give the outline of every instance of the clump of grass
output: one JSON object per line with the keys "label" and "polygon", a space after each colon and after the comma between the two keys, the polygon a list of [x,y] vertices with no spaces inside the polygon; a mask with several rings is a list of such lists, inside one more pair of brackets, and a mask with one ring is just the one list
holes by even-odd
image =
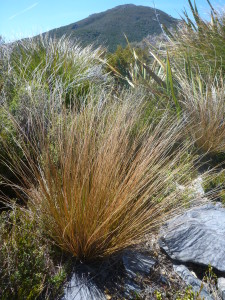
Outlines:
{"label": "clump of grass", "polygon": [[[104,60],[102,57],[103,51],[99,48],[94,50],[91,45],[85,48],[81,48],[78,43],[71,40],[65,37],[57,40],[46,36],[22,40],[16,42],[12,44],[0,44],[0,117],[1,121],[0,128],[0,133],[1,139],[5,139],[12,147],[16,147],[9,132],[4,129],[11,130],[12,137],[16,135],[5,112],[5,107],[8,109],[26,133],[28,136],[30,131],[34,127],[32,110],[37,113],[46,115],[46,120],[51,112],[52,108],[51,104],[54,97],[54,109],[60,110],[67,106],[80,106],[82,97],[91,89],[104,88],[108,85],[108,77],[103,70]],[[0,155],[7,156],[0,142]],[[6,174],[1,164],[0,173]]]}
{"label": "clump of grass", "polygon": [[71,40],[65,37],[58,39],[51,38],[46,35],[34,38],[30,38],[16,42],[12,44],[0,46],[0,55],[4,63],[0,75],[0,81],[4,82],[2,89],[8,96],[8,101],[16,100],[18,90],[25,89],[29,91],[31,85],[35,85],[46,89],[51,94],[56,89],[60,88],[63,93],[65,102],[69,104],[76,102],[76,98],[88,92],[89,88],[107,82],[107,76],[102,69],[103,63],[102,56],[104,51],[99,48],[94,50],[91,45],[85,48],[81,48],[78,43]]}
{"label": "clump of grass", "polygon": [[[22,131],[23,142],[18,142],[26,160],[18,163],[17,156],[11,153],[12,165],[21,180],[21,184],[15,187],[18,191],[22,191],[30,212],[59,247],[82,260],[90,260],[110,255],[125,248],[138,243],[143,240],[145,233],[154,232],[166,218],[175,212],[182,206],[181,196],[176,181],[186,186],[189,182],[184,173],[193,171],[190,157],[184,159],[188,146],[180,143],[184,123],[172,120],[164,116],[158,125],[144,124],[137,131],[136,129],[145,107],[140,99],[132,99],[132,95],[123,94],[123,98],[115,100],[111,96],[104,93],[96,94],[89,94],[86,106],[77,112],[72,110],[51,116],[47,123],[39,119],[41,125],[39,131],[34,133],[39,137],[35,140],[27,139]],[[42,124],[48,124],[47,135]]]}
{"label": "clump of grass", "polygon": [[224,93],[225,89],[223,76],[219,75],[212,77],[209,73],[207,80],[204,80],[199,73],[199,76],[193,76],[191,81],[186,77],[180,77],[179,82],[181,90],[181,101],[184,113],[192,117],[192,122],[191,126],[188,126],[189,132],[196,143],[196,144],[202,151],[211,155],[216,155],[225,151],[225,125],[224,121],[225,113],[225,97]]}

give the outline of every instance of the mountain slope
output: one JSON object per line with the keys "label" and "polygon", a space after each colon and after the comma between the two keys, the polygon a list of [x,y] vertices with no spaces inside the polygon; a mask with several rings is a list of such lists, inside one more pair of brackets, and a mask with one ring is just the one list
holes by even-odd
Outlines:
{"label": "mountain slope", "polygon": [[160,23],[170,27],[176,25],[178,21],[162,11],[153,9],[154,8],[129,4],[119,6],[101,13],[94,14],[78,22],[49,31],[50,36],[60,37],[63,35],[69,35],[73,38],[77,38],[84,45],[92,43],[96,45],[102,44],[108,47],[109,51],[114,51],[118,44],[125,46],[126,42],[124,35],[125,33],[130,42],[139,42],[145,37],[150,34],[158,34],[162,32],[161,30]]}

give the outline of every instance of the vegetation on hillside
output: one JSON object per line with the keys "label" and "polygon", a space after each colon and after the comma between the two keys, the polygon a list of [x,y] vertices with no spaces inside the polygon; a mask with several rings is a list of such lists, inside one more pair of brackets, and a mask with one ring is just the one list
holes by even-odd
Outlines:
{"label": "vegetation on hillside", "polygon": [[177,25],[178,21],[162,11],[148,7],[128,4],[119,6],[101,13],[94,14],[78,22],[49,31],[50,36],[59,38],[64,35],[68,36],[72,39],[78,40],[85,46],[91,44],[98,45],[104,45],[110,52],[114,52],[118,45],[126,46],[126,41],[124,37],[124,33],[127,36],[130,42],[139,42],[149,34],[160,34],[162,31],[160,24],[163,24],[169,28]]}

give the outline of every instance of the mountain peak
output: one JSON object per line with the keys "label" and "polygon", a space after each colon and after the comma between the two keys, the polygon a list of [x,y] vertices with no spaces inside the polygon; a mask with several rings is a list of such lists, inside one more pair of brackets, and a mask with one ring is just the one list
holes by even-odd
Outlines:
{"label": "mountain peak", "polygon": [[122,4],[124,5],[119,5],[115,7],[114,8],[114,9],[121,8],[135,7],[137,7],[137,5],[133,4]]}
{"label": "mountain peak", "polygon": [[52,30],[48,33],[52,36],[60,37],[63,35],[68,35],[72,38],[80,40],[83,45],[91,44],[98,45],[103,45],[108,47],[109,51],[114,51],[119,44],[123,46],[127,44],[124,34],[125,34],[130,42],[139,42],[148,35],[155,34],[159,34],[162,32],[160,23],[169,27],[177,25],[178,20],[173,18],[164,12],[147,6],[137,6],[133,4],[123,4],[102,12],[93,14],[82,20],[57,29]]}

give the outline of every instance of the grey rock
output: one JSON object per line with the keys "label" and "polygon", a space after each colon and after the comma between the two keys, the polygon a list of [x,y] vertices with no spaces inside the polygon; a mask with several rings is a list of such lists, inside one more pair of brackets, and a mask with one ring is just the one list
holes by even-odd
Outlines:
{"label": "grey rock", "polygon": [[124,284],[123,288],[125,292],[126,300],[127,298],[129,299],[133,299],[133,296],[139,294],[141,291],[141,289],[139,285],[138,285],[132,280],[128,278],[127,278]]}
{"label": "grey rock", "polygon": [[161,229],[159,237],[159,246],[164,249],[171,258],[183,262],[191,262],[207,266],[210,264],[213,267],[225,273],[225,209],[218,205],[209,204],[201,207],[191,209],[182,215],[174,218],[167,222]]}
{"label": "grey rock", "polygon": [[197,197],[198,195],[200,196],[204,196],[205,192],[204,193],[203,182],[203,178],[200,176],[198,176],[192,183],[192,187]]}
{"label": "grey rock", "polygon": [[222,298],[222,300],[225,300],[225,278],[218,278],[217,286],[220,294]]}
{"label": "grey rock", "polygon": [[[174,271],[183,279],[185,283],[193,288],[193,291],[198,293],[200,291],[202,283],[201,280],[200,280],[193,275],[186,266],[182,265],[173,265]],[[213,300],[213,299],[210,295],[205,287],[203,287],[200,293],[200,295],[203,299],[208,300]]]}
{"label": "grey rock", "polygon": [[153,268],[156,263],[156,260],[150,256],[149,255],[133,251],[127,250],[128,251],[124,251],[122,259],[123,261],[124,266],[128,276],[131,278],[135,278],[138,274],[143,275],[148,275],[150,272],[151,268]]}
{"label": "grey rock", "polygon": [[183,186],[185,185],[181,185],[177,183],[176,182],[177,190],[180,192],[185,192],[188,188],[189,195],[190,193],[191,198],[200,200],[204,199],[205,194],[203,186],[203,180],[202,176],[199,176],[195,179],[194,179],[188,187]]}
{"label": "grey rock", "polygon": [[74,274],[71,279],[67,287],[66,288],[65,287],[63,300],[106,300],[106,298],[104,294],[98,289],[96,285],[86,278],[81,278]]}

